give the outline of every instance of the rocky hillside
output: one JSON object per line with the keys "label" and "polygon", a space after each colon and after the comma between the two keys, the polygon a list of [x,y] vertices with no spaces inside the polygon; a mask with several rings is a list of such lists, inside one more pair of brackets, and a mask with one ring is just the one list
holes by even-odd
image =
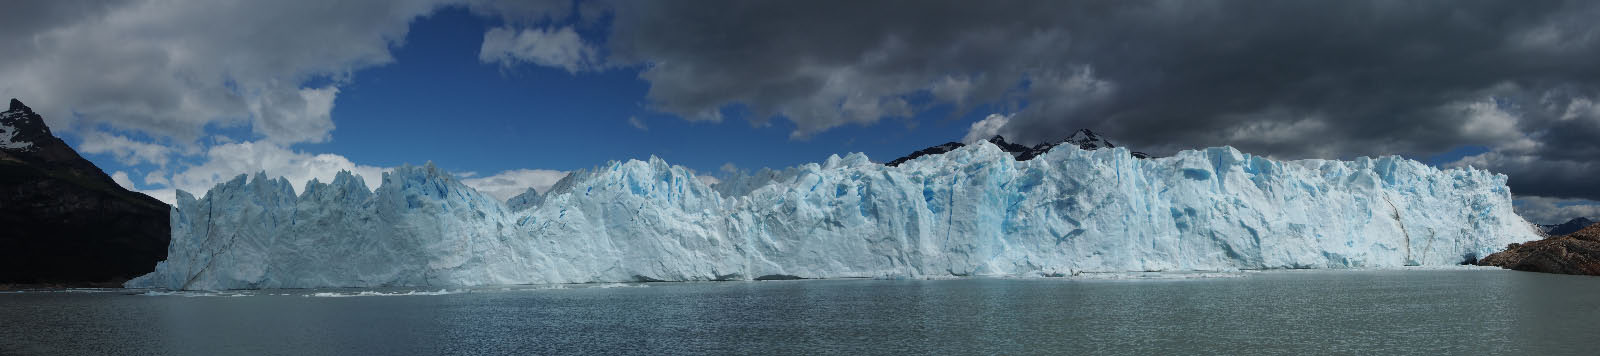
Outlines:
{"label": "rocky hillside", "polygon": [[[1043,143],[1033,146],[1027,146],[1006,141],[1002,136],[995,136],[987,140],[995,145],[1003,151],[1009,153],[1018,161],[1027,161],[1045,153],[1058,145],[1069,145],[1078,147],[1084,150],[1094,150],[1104,148],[1113,148],[1118,146],[1087,129],[1081,129],[1063,140],[1053,143]],[[889,161],[884,165],[891,166],[897,166],[903,163],[923,156],[946,153],[965,146],[965,144],[958,142],[950,142],[916,151],[906,156]],[[1141,159],[1150,157],[1146,153],[1138,152],[1130,152],[1133,156]]]}
{"label": "rocky hillside", "polygon": [[0,284],[51,284],[74,285],[125,280],[152,271],[157,262],[165,259],[170,231],[168,214],[170,207],[162,202],[140,193],[128,191],[117,184],[110,177],[52,134],[41,117],[19,101],[12,99],[8,110],[0,114]]}
{"label": "rocky hillside", "polygon": [[1505,251],[1492,254],[1477,262],[1481,266],[1494,266],[1521,271],[1600,276],[1600,225],[1592,225],[1570,234],[1519,244],[1510,244]]}

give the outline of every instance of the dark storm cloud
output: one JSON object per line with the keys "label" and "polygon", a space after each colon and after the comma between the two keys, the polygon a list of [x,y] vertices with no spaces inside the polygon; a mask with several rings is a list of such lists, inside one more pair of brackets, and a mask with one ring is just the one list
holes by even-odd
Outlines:
{"label": "dark storm cloud", "polygon": [[[1513,191],[1550,196],[1600,198],[1600,190],[1590,187],[1600,168],[1590,162],[1600,150],[1600,112],[1593,104],[1600,100],[1600,30],[1590,23],[1600,16],[1600,2],[1421,1],[1149,1],[1115,2],[1019,1],[816,2],[736,1],[711,3],[627,2],[615,4],[608,48],[613,65],[645,64],[641,77],[650,82],[649,99],[656,109],[698,120],[719,120],[718,110],[735,104],[749,108],[758,121],[780,116],[795,123],[797,138],[838,126],[911,116],[941,104],[965,110],[981,103],[1016,109],[1016,115],[997,132],[1024,141],[1054,140],[1081,128],[1093,128],[1141,149],[1163,153],[1182,148],[1229,144],[1250,152],[1288,158],[1398,154],[1428,156],[1466,145],[1487,146],[1491,152],[1461,161],[1512,175]],[[932,104],[909,98],[932,97]]]}

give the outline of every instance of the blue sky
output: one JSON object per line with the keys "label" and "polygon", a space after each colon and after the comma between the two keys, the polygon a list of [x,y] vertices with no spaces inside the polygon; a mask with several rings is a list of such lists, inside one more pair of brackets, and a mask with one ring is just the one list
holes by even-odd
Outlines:
{"label": "blue sky", "polygon": [[[610,68],[596,72],[571,73],[561,68],[530,65],[505,66],[478,60],[484,29],[502,25],[499,20],[474,15],[457,6],[415,20],[403,44],[393,47],[394,63],[355,71],[341,88],[331,116],[337,126],[329,142],[296,144],[294,148],[315,153],[336,153],[361,164],[389,167],[430,161],[450,171],[482,174],[525,168],[569,171],[596,166],[611,160],[646,159],[652,155],[716,176],[728,162],[742,169],[779,168],[824,160],[831,154],[862,152],[883,162],[924,147],[960,139],[971,123],[990,113],[977,111],[953,117],[949,108],[934,108],[909,119],[884,120],[871,125],[847,125],[803,138],[790,138],[796,126],[781,117],[758,125],[751,122],[747,111],[731,105],[720,122],[694,122],[653,110],[644,95],[650,84],[639,78],[641,66]],[[86,156],[108,171],[125,171],[137,177],[150,167],[120,163],[110,152]],[[241,142],[253,139],[251,131],[226,127],[212,132]],[[313,78],[305,86],[314,87],[330,79]],[[643,123],[643,129],[632,124],[630,118]]]}
{"label": "blue sky", "polygon": [[[708,175],[722,175],[725,164],[748,170],[794,166],[856,151],[883,162],[927,146],[997,133],[1024,144],[1058,140],[1083,127],[1131,148],[1163,156],[1181,149],[1225,145],[1279,159],[1404,155],[1442,168],[1473,167],[1504,173],[1533,220],[1600,214],[1599,176],[1600,68],[1589,64],[1600,52],[1600,41],[1589,24],[1600,5],[1577,2],[1516,6],[1480,2],[1433,11],[1399,11],[1381,1],[1326,4],[1225,2],[1021,2],[1004,4],[855,2],[846,6],[783,2],[677,4],[666,2],[563,0],[238,1],[188,2],[109,0],[93,7],[57,2],[22,2],[0,15],[1,95],[19,98],[41,113],[56,132],[124,185],[169,200],[177,189],[199,192],[236,175],[263,171],[298,183],[352,169],[373,184],[385,168],[430,161],[461,176],[468,184],[502,198],[531,187],[546,187],[568,171],[653,155]],[[1485,21],[1453,21],[1452,12]]]}
{"label": "blue sky", "polygon": [[[652,110],[645,96],[650,84],[638,78],[642,67],[609,68],[598,72],[571,73],[561,68],[527,65],[508,67],[478,60],[484,29],[503,25],[500,20],[474,15],[460,7],[445,9],[414,21],[404,43],[393,48],[394,63],[356,71],[341,89],[332,114],[337,127],[330,142],[296,145],[305,151],[336,153],[359,163],[386,167],[431,162],[451,171],[484,174],[524,168],[566,170],[589,168],[611,160],[646,159],[652,155],[709,174],[717,174],[729,162],[742,169],[779,168],[823,160],[831,154],[863,153],[883,162],[926,147],[960,139],[973,123],[992,113],[979,108],[956,116],[948,106],[933,108],[908,119],[891,119],[868,125],[847,125],[802,138],[790,138],[796,126],[783,117],[752,124],[749,112],[736,106],[725,108],[722,122],[695,122]],[[1465,146],[1434,156],[1418,158],[1436,166],[1487,150],[1479,146]],[[119,163],[111,153],[88,155],[91,160],[110,171],[140,172],[139,166]],[[215,132],[240,141],[252,140],[250,131],[220,129]],[[309,79],[307,87],[329,80]],[[629,120],[638,119],[645,128],[635,127]],[[597,46],[604,46],[605,37],[597,36]]]}
{"label": "blue sky", "polygon": [[[768,125],[753,126],[739,110],[727,110],[728,117],[720,122],[691,122],[652,110],[644,95],[650,84],[639,79],[639,66],[573,74],[559,68],[526,65],[509,68],[479,61],[478,52],[484,29],[499,26],[495,21],[474,16],[461,9],[449,9],[415,22],[404,46],[394,51],[396,63],[355,73],[354,82],[343,88],[333,114],[338,125],[333,142],[303,146],[310,150],[336,152],[359,162],[388,166],[431,160],[450,170],[488,173],[520,168],[539,168],[565,170],[591,167],[609,160],[644,159],[652,155],[701,171],[714,172],[729,161],[741,167],[782,167],[824,160],[828,155],[862,151],[883,161],[921,147],[960,138],[970,123],[988,113],[973,113],[961,118],[947,119],[932,111],[912,120],[918,125],[910,127],[906,121],[886,120],[870,126],[845,126],[804,139],[789,139],[794,126],[787,120],[771,120]],[[643,122],[648,129],[637,129],[629,123],[630,116]]]}

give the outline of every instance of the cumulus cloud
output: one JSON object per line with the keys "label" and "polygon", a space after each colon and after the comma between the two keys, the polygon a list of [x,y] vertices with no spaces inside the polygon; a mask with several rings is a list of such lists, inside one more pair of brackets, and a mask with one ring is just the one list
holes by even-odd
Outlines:
{"label": "cumulus cloud", "polygon": [[1530,154],[1519,154],[1493,151],[1466,157],[1458,161],[1447,164],[1448,167],[1472,167],[1507,174],[1513,192],[1520,195],[1563,197],[1577,197],[1593,199],[1600,199],[1600,188],[1595,185],[1595,178],[1600,172],[1600,163],[1590,159],[1553,159]]}
{"label": "cumulus cloud", "polygon": [[[0,95],[21,98],[42,114],[54,130],[83,136],[78,148],[85,153],[109,155],[124,165],[156,165],[143,179],[146,193],[170,203],[179,188],[200,195],[217,183],[257,171],[291,180],[298,192],[312,178],[328,181],[340,170],[354,171],[375,188],[385,168],[358,164],[336,154],[312,153],[291,148],[296,144],[329,141],[336,126],[331,114],[342,86],[351,82],[356,71],[394,62],[391,50],[402,45],[412,21],[445,6],[464,5],[480,15],[502,17],[510,27],[563,18],[576,11],[567,0],[519,1],[471,0],[364,0],[331,2],[312,0],[271,1],[67,0],[17,3],[0,12],[0,62]],[[547,65],[578,71],[595,66],[595,48],[583,42],[573,28],[514,30],[508,27],[486,36],[485,61]],[[509,171],[491,178],[510,179],[523,187],[547,187],[554,179],[537,178],[552,171]],[[246,127],[250,133],[241,140],[212,134],[208,129]],[[137,189],[128,172],[115,172],[117,184]]]}
{"label": "cumulus cloud", "polygon": [[527,63],[564,69],[571,73],[591,69],[597,59],[596,49],[583,41],[572,27],[550,30],[539,28],[531,28],[519,30],[503,27],[488,30],[485,34],[479,55],[480,62],[489,63],[498,63],[504,66],[510,66],[520,63]]}
{"label": "cumulus cloud", "polygon": [[166,177],[162,172],[156,171],[152,171],[143,178],[144,184],[145,186],[163,187],[171,185],[170,181]]}
{"label": "cumulus cloud", "polygon": [[[1080,128],[1090,128],[1145,151],[1164,155],[1185,148],[1224,145],[1279,158],[1338,158],[1392,154],[1426,157],[1466,146],[1488,147],[1492,152],[1463,162],[1512,174],[1514,192],[1600,198],[1584,181],[1522,176],[1551,167],[1582,168],[1599,152],[1593,102],[1600,90],[1600,67],[1590,64],[1600,53],[1600,32],[1587,25],[1600,14],[1600,3],[1577,1],[1511,3],[1492,1],[1406,2],[1380,1],[1200,1],[1092,2],[1050,1],[925,1],[911,5],[882,2],[839,4],[730,1],[688,6],[656,2],[614,2],[605,10],[614,15],[604,49],[606,66],[638,66],[650,87],[646,97],[651,108],[693,120],[721,120],[725,108],[746,109],[757,124],[776,118],[793,122],[796,139],[842,125],[868,124],[949,107],[961,114],[981,106],[1016,114],[995,132],[1022,143],[1057,140]],[[1556,175],[1593,177],[1594,169]]]}
{"label": "cumulus cloud", "polygon": [[132,190],[136,189],[134,184],[127,173],[123,171],[115,171],[111,176],[114,182],[126,189]]}
{"label": "cumulus cloud", "polygon": [[[0,77],[7,78],[0,86],[0,96],[20,97],[44,115],[54,129],[69,132],[102,124],[186,143],[204,135],[206,128],[248,125],[257,136],[280,143],[325,141],[334,127],[328,114],[340,85],[356,70],[393,62],[390,49],[402,42],[413,19],[430,13],[444,1],[423,0],[330,2],[309,0],[259,2],[238,0],[204,1],[122,0],[118,1],[44,1],[8,6],[0,34]],[[334,87],[302,87],[302,83],[315,78],[330,78]]]}
{"label": "cumulus cloud", "polygon": [[[146,189],[141,191],[167,203],[172,204],[175,198],[175,190],[183,190],[202,198],[214,185],[233,179],[239,175],[253,175],[258,172],[264,172],[270,177],[283,177],[289,180],[297,193],[302,192],[307,182],[314,178],[322,182],[330,182],[341,171],[349,171],[361,177],[369,188],[376,188],[381,182],[382,173],[391,169],[387,168],[356,164],[345,157],[334,154],[318,154],[294,150],[266,140],[222,144],[211,147],[204,154],[200,163],[176,168],[169,178],[159,172],[152,172],[144,178],[147,186],[167,186],[161,189]],[[124,186],[133,187],[130,179]]]}
{"label": "cumulus cloud", "polygon": [[518,169],[505,171],[494,175],[476,178],[462,179],[462,183],[480,192],[486,193],[500,201],[505,201],[532,188],[540,192],[545,192],[558,181],[569,173],[568,172],[551,170],[535,169]]}
{"label": "cumulus cloud", "polygon": [[[1135,145],[1167,150],[1224,143],[1288,157],[1439,152],[1457,145],[1494,143],[1482,133],[1506,128],[1488,120],[1476,131],[1454,134],[1459,115],[1438,108],[1476,97],[1475,92],[1512,80],[1541,80],[1595,69],[1581,64],[1593,51],[1572,51],[1573,45],[1596,41],[1572,14],[1596,14],[1596,5],[1581,2],[1547,3],[1530,6],[1490,2],[1396,4],[1384,1],[1320,2],[1134,1],[1113,3],[929,1],[912,6],[882,3],[851,4],[849,12],[815,4],[774,2],[685,7],[646,2],[618,4],[609,47],[613,64],[647,64],[641,78],[651,82],[649,97],[656,108],[693,119],[715,119],[717,110],[733,104],[749,107],[758,121],[778,116],[795,122],[799,136],[837,126],[908,115],[934,106],[909,106],[901,99],[925,92],[939,104],[965,109],[983,103],[1020,106],[1015,119],[1001,133],[1026,141],[1054,140],[1081,128],[1094,128]],[[1242,130],[1282,128],[1276,135],[1300,134],[1291,138],[1234,142]],[[1563,51],[1528,53],[1523,36],[1564,41]],[[1326,129],[1312,133],[1307,117],[1325,117]],[[1462,53],[1483,54],[1482,61],[1458,61]],[[1449,132],[1409,139],[1414,132],[1441,130]],[[1299,148],[1274,143],[1297,140]]]}
{"label": "cumulus cloud", "polygon": [[119,162],[126,165],[148,164],[166,165],[174,151],[167,146],[160,144],[136,141],[126,137],[98,131],[92,131],[84,135],[83,141],[78,145],[77,150],[87,154],[107,154],[112,156]]}
{"label": "cumulus cloud", "polygon": [[[480,15],[501,17],[505,24],[485,31],[478,59],[503,66],[537,65],[577,72],[620,67],[639,68],[649,108],[690,120],[719,121],[730,107],[760,124],[772,119],[792,121],[796,139],[844,125],[865,125],[948,108],[959,114],[979,108],[1015,114],[993,132],[1023,143],[1054,140],[1088,127],[1143,151],[1161,154],[1184,148],[1229,144],[1250,152],[1285,158],[1396,154],[1429,156],[1468,145],[1490,150],[1455,162],[1511,174],[1512,190],[1520,195],[1600,199],[1591,179],[1600,173],[1592,157],[1600,157],[1600,65],[1600,34],[1590,24],[1600,13],[1600,3],[1581,1],[1516,2],[1253,1],[956,1],[829,3],[716,1],[689,6],[664,2],[610,2],[449,0],[273,1],[72,0],[11,3],[0,17],[0,96],[20,97],[42,112],[58,131],[88,134],[100,127],[161,142],[188,142],[208,136],[207,127],[248,127],[253,136],[204,151],[249,144],[287,149],[296,143],[329,141],[335,126],[329,113],[356,71],[393,62],[391,48],[401,45],[412,21],[442,6],[464,4]],[[124,162],[161,164],[154,151],[132,139],[93,148]],[[169,183],[183,188],[176,172]]]}
{"label": "cumulus cloud", "polygon": [[1515,211],[1529,221],[1536,224],[1559,224],[1578,217],[1585,217],[1593,219],[1600,219],[1600,202],[1583,199],[1571,199],[1530,196],[1518,196],[1516,200]]}
{"label": "cumulus cloud", "polygon": [[[1462,131],[1484,130],[1475,126],[1501,131],[1503,138],[1490,145],[1491,151],[1465,157],[1446,165],[1452,167],[1474,167],[1507,174],[1512,191],[1519,195],[1600,200],[1600,185],[1593,184],[1600,175],[1600,139],[1600,113],[1590,107],[1596,98],[1600,98],[1600,88],[1576,91],[1569,89],[1538,91],[1521,90],[1494,97],[1495,109],[1479,108],[1480,112],[1465,115]],[[1515,129],[1508,128],[1506,122],[1515,122]],[[1518,105],[1510,103],[1535,103]],[[1475,104],[1482,107],[1490,104]]]}
{"label": "cumulus cloud", "polygon": [[334,86],[315,89],[300,89],[294,92],[280,92],[264,93],[259,99],[249,103],[249,110],[252,115],[252,126],[255,132],[271,141],[285,143],[310,142],[322,142],[329,139],[334,128],[331,112],[334,105],[334,100],[339,90]]}
{"label": "cumulus cloud", "polygon": [[993,137],[998,134],[1000,129],[1009,121],[1012,115],[991,114],[984,119],[972,124],[967,133],[962,139],[963,143],[970,144]]}

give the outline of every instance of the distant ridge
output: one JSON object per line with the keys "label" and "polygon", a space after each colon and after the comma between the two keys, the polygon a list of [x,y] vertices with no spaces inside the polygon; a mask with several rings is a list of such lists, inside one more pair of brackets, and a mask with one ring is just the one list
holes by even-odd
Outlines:
{"label": "distant ridge", "polygon": [[1548,236],[1561,236],[1570,234],[1576,232],[1596,223],[1595,221],[1585,217],[1578,217],[1561,224],[1543,225],[1538,225],[1539,229]]}
{"label": "distant ridge", "polygon": [[[1000,148],[1004,151],[1010,153],[1019,161],[1024,161],[1032,159],[1047,152],[1054,147],[1065,144],[1070,144],[1084,150],[1093,150],[1118,147],[1110,141],[1087,129],[1081,129],[1072,135],[1060,141],[1053,143],[1042,143],[1031,147],[1006,141],[1002,136],[997,135],[987,140]],[[959,142],[950,142],[943,144],[926,148],[888,162],[886,166],[897,166],[906,162],[926,155],[946,153],[966,145]],[[1149,158],[1147,154],[1140,152],[1131,152],[1135,158]]]}

